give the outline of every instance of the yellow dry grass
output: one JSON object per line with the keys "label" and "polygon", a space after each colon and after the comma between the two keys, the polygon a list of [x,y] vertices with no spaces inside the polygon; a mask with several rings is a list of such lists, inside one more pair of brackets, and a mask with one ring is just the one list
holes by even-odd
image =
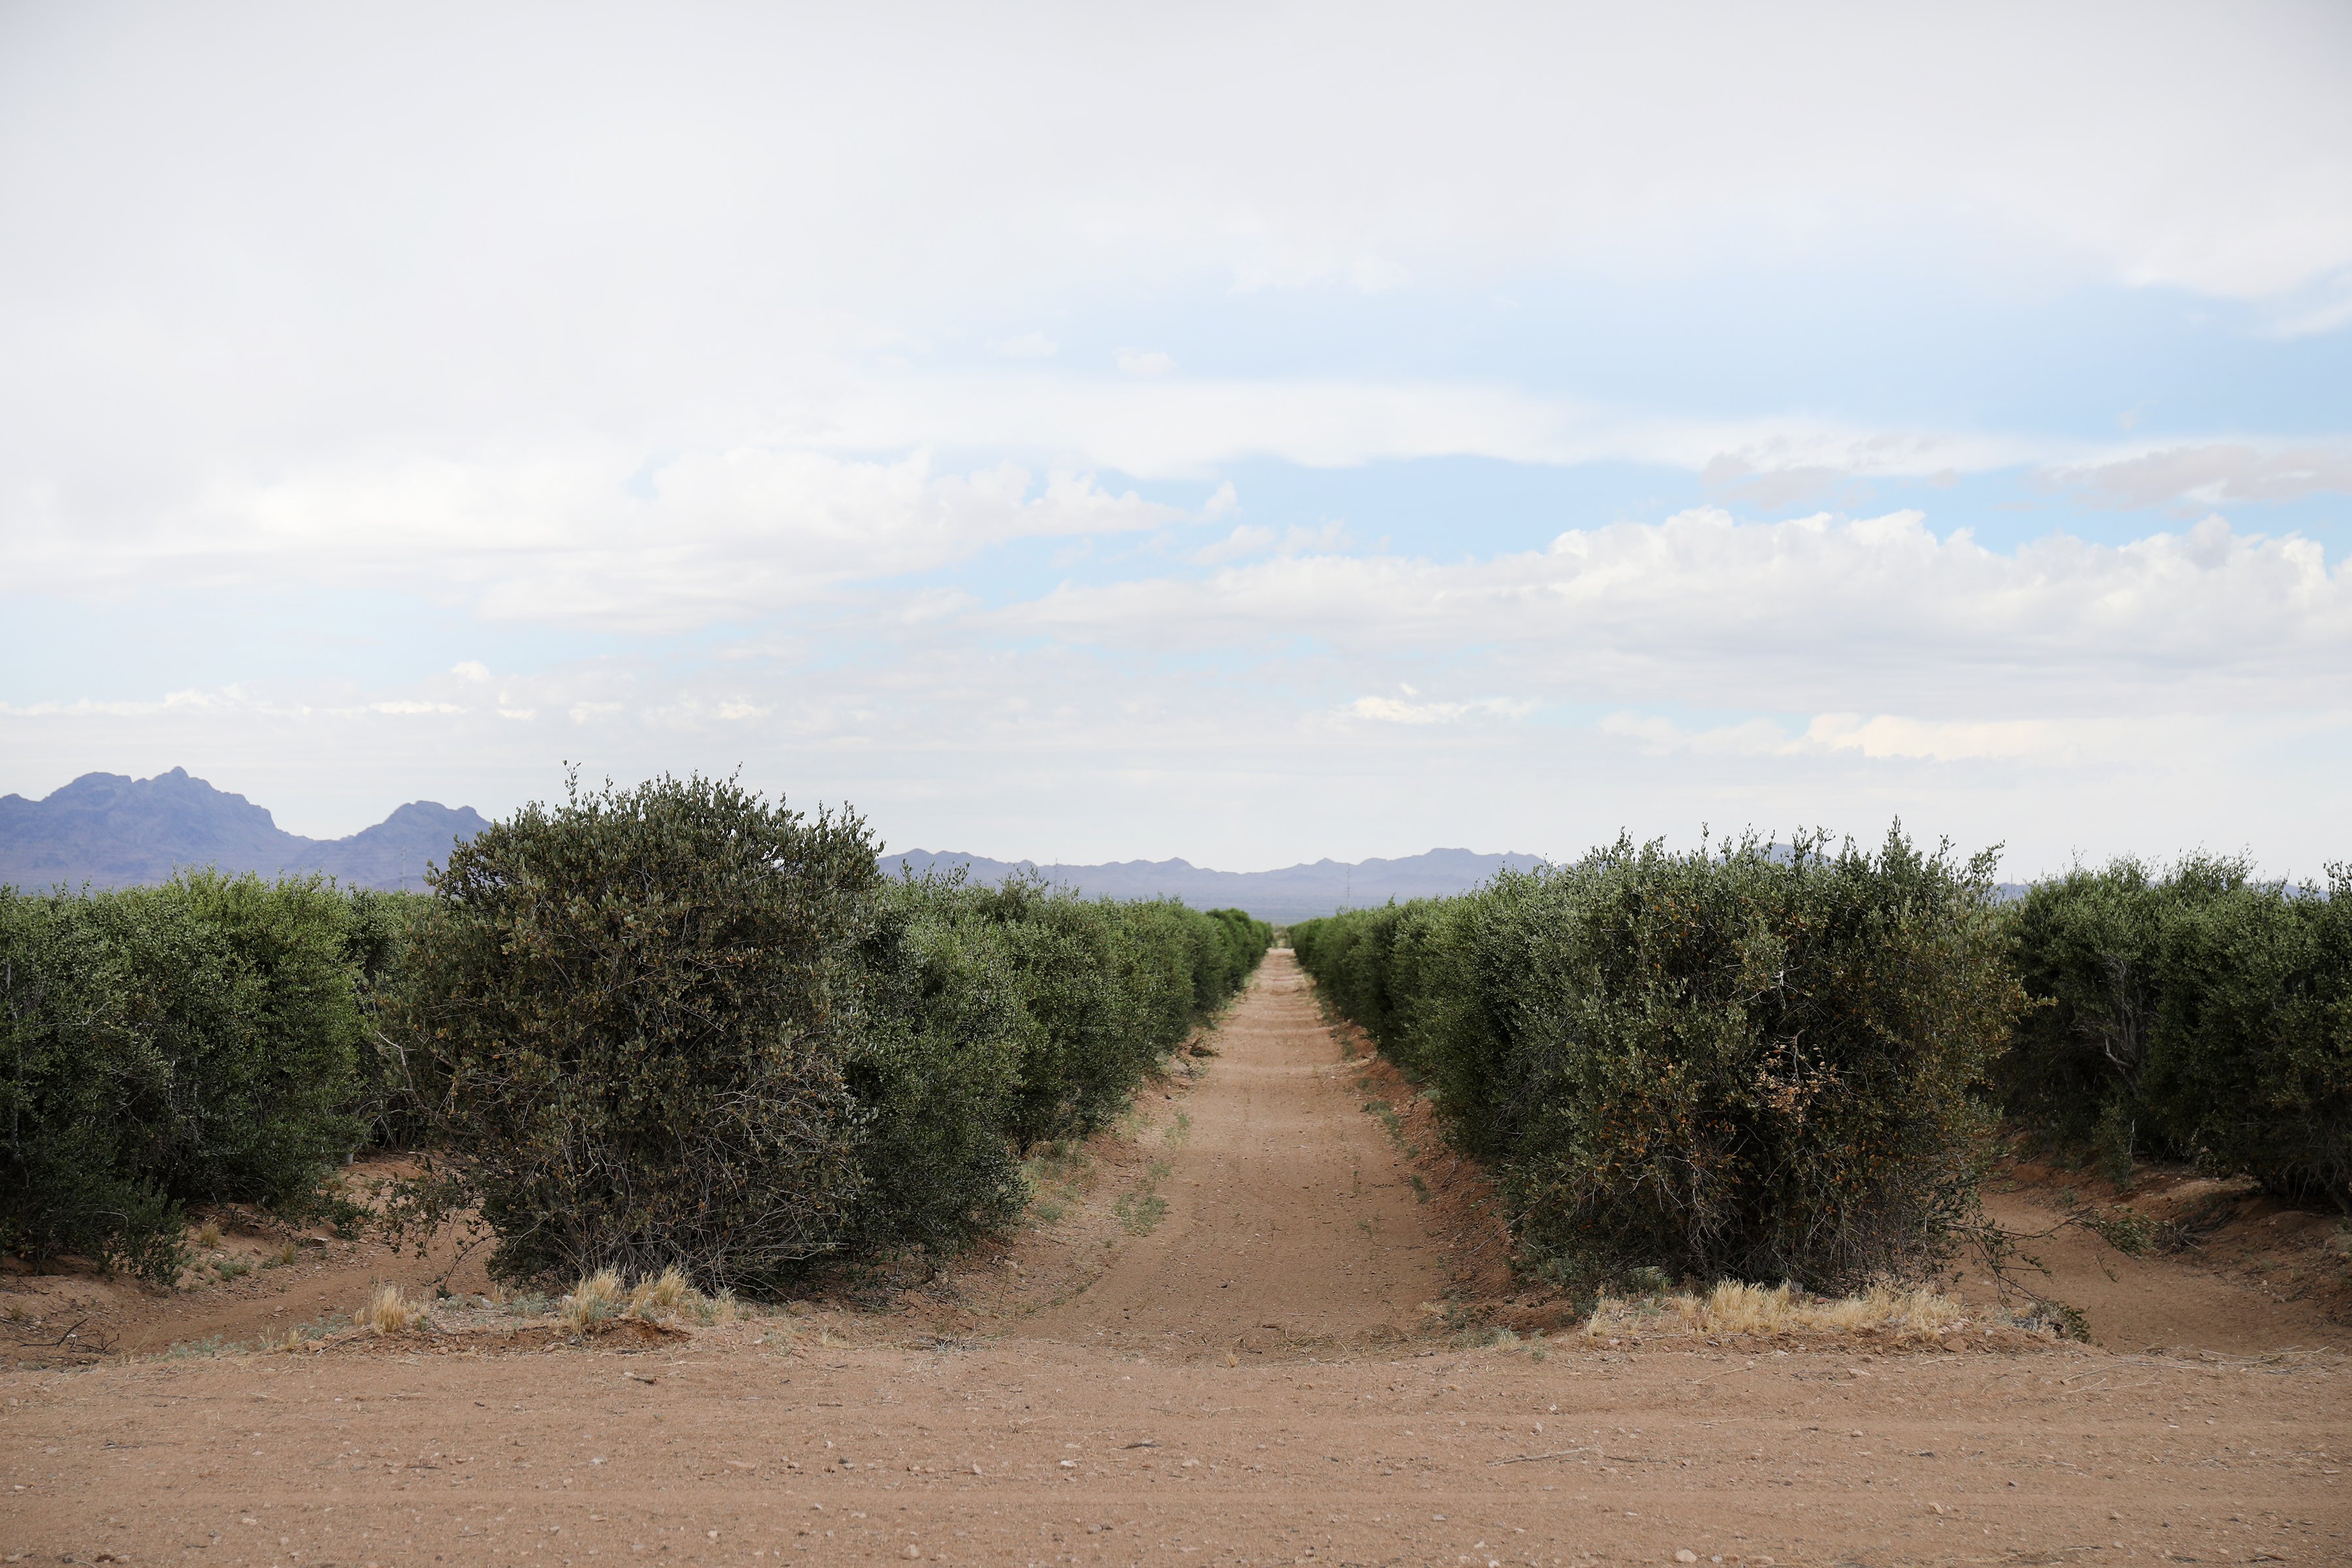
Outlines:
{"label": "yellow dry grass", "polygon": [[429,1317],[428,1310],[424,1304],[408,1301],[398,1285],[385,1284],[378,1287],[368,1300],[354,1315],[355,1324],[377,1335],[391,1335],[411,1331],[424,1326]]}
{"label": "yellow dry grass", "polygon": [[1691,1293],[1630,1300],[1603,1295],[1582,1330],[1589,1340],[1618,1336],[1833,1334],[1870,1330],[1902,1340],[1937,1339],[1969,1321],[1969,1310],[1959,1301],[1928,1289],[1878,1286],[1856,1297],[1827,1298],[1806,1295],[1785,1285],[1769,1288],[1725,1280],[1703,1295]]}
{"label": "yellow dry grass", "polygon": [[659,1322],[674,1317],[689,1317],[703,1324],[734,1321],[739,1309],[731,1289],[709,1297],[695,1288],[680,1270],[673,1267],[628,1285],[617,1271],[606,1268],[583,1279],[563,1300],[559,1313],[563,1322],[576,1331],[583,1331],[593,1325],[624,1316]]}
{"label": "yellow dry grass", "polygon": [[620,1274],[609,1268],[582,1279],[563,1300],[559,1315],[568,1328],[580,1331],[620,1315],[628,1303]]}

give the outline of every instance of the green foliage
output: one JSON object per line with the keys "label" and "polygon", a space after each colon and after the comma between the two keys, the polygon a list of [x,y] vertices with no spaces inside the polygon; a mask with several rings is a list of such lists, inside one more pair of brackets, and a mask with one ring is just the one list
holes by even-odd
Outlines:
{"label": "green foliage", "polygon": [[1146,1071],[1244,981],[1272,933],[1244,915],[1203,915],[1171,901],[1090,902],[1025,879],[978,889],[951,876],[883,881],[864,825],[853,816],[806,818],[722,782],[668,779],[529,808],[456,852],[425,915],[408,926],[401,1005],[384,1046],[425,1122],[439,1177],[410,1194],[424,1219],[475,1204],[499,1238],[491,1267],[508,1279],[650,1272],[676,1265],[706,1286],[775,1289],[821,1255],[911,1245],[941,1251],[1015,1216],[1026,1196],[1019,1159],[1035,1142],[1079,1135],[1103,1124]]}
{"label": "green foliage", "polygon": [[492,1267],[508,1278],[648,1275],[680,1265],[706,1286],[774,1287],[826,1253],[906,1246],[943,1251],[1017,1215],[1028,1194],[1020,1159],[1035,1143],[1082,1137],[1109,1121],[1141,1077],[1244,983],[1273,933],[1238,910],[1202,914],[1171,900],[1086,900],[1031,879],[976,889],[951,877],[885,883],[861,821],[790,812],[724,782],[665,779],[530,808],[457,849],[429,898],[193,873],[162,888],[89,896],[0,894],[0,1248],[31,1257],[77,1251],[165,1279],[184,1268],[184,1205],[230,1200],[334,1211],[320,1178],[363,1142],[420,1151],[433,1173],[405,1189],[399,1217],[426,1223],[475,1209],[499,1238]]}
{"label": "green foliage", "polygon": [[278,882],[197,871],[157,888],[86,895],[0,893],[0,1247],[32,1258],[74,1251],[165,1279],[181,1267],[182,1205],[191,1202],[249,1201],[287,1206],[310,1199],[324,1171],[357,1141],[351,1104],[362,1025],[352,952],[357,928],[352,900],[320,879]]}
{"label": "green foliage", "polygon": [[1000,933],[1032,1028],[1025,1039],[1012,1111],[1011,1136],[1017,1148],[1089,1134],[1109,1122],[1139,1078],[1242,987],[1272,942],[1272,927],[1238,910],[1195,911],[1173,900],[1118,901],[1085,899],[1048,889],[1040,878],[1015,876],[998,888],[968,889],[940,881],[921,884],[932,900],[957,900]]}
{"label": "green foliage", "polygon": [[426,1132],[415,1079],[423,1062],[412,1062],[401,1023],[408,946],[415,926],[431,910],[433,900],[425,894],[353,889],[346,947],[365,1027],[357,1059],[357,1080],[351,1110],[362,1128],[365,1143],[379,1148],[407,1149],[418,1146]]}
{"label": "green foliage", "polygon": [[807,818],[721,781],[662,777],[633,790],[572,791],[561,806],[530,805],[454,851],[408,948],[410,1026],[427,1065],[432,1131],[447,1180],[443,1204],[476,1203],[499,1238],[490,1267],[502,1278],[580,1277],[609,1268],[635,1276],[678,1265],[704,1286],[766,1286],[842,1242],[868,1184],[856,1154],[866,1120],[844,1077],[856,1014],[856,947],[874,931],[874,846],[855,816]]}
{"label": "green foliage", "polygon": [[1662,1266],[1686,1277],[1798,1281],[1817,1289],[1848,1290],[1883,1275],[1916,1274],[1940,1258],[1973,1211],[1984,1117],[1968,1092],[2001,1047],[2021,1002],[1991,905],[1991,861],[1916,852],[1897,830],[1874,856],[1807,837],[1780,854],[1750,838],[1717,853],[1674,854],[1622,839],[1571,866],[1504,876],[1472,896],[1339,915],[1291,928],[1302,963],[1407,1071],[1432,1084],[1454,1139],[1492,1157],[1522,1246],[1538,1262],[1570,1277]]}
{"label": "green foliage", "polygon": [[980,917],[949,882],[926,879],[887,885],[873,934],[864,945],[860,1026],[853,1032],[845,1074],[854,1099],[869,1111],[858,1153],[868,1184],[851,1229],[864,1244],[911,1243],[943,1251],[1016,1216],[1026,1198],[1009,1131],[1024,1067],[1042,1031],[1027,1012],[1006,928]]}
{"label": "green foliage", "polygon": [[2089,1143],[2116,1173],[2127,1175],[2132,1152],[2191,1158],[2219,1173],[2252,1175],[2282,1197],[2352,1205],[2352,868],[2333,867],[2326,897],[2253,879],[2244,861],[2193,856],[2161,874],[2128,858],[2095,870],[2082,868],[2032,888],[2010,916],[2019,970],[2036,1003],[2000,1067],[2000,1083],[2011,1110],[2066,1143]]}

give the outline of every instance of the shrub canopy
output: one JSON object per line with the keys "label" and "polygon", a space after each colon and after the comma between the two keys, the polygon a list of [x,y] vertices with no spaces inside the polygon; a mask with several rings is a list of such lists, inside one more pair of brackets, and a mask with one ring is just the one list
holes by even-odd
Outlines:
{"label": "shrub canopy", "polygon": [[1302,963],[1409,1072],[1431,1084],[1457,1139],[1494,1158],[1515,1229],[1530,1258],[1570,1279],[1658,1266],[1685,1276],[1782,1281],[1844,1291],[1883,1276],[1920,1274],[1943,1257],[1973,1211],[1985,1115],[1968,1092],[2002,1047],[2021,1001],[1992,908],[1991,861],[1916,852],[1897,829],[1875,855],[1808,837],[1783,850],[1755,841],[1681,855],[1623,839],[1570,866],[1502,876],[1479,893],[1302,922],[1291,930]]}
{"label": "shrub canopy", "polygon": [[663,777],[632,789],[572,790],[561,806],[530,805],[455,850],[409,947],[410,998],[427,1060],[437,1150],[499,1238],[490,1266],[502,1276],[583,1275],[606,1267],[647,1274],[676,1264],[713,1283],[760,1285],[837,1244],[866,1184],[855,1155],[864,1120],[842,1072],[855,1012],[854,947],[873,926],[874,846],[855,816],[807,818],[722,781]]}
{"label": "shrub canopy", "polygon": [[2352,867],[2332,867],[2325,892],[2256,880],[2244,860],[2195,855],[2161,872],[2128,858],[2095,869],[2081,868],[2032,888],[2009,918],[2020,973],[2037,1005],[2023,1019],[1998,1075],[2011,1110],[2065,1143],[2090,1142],[2125,1179],[2135,1153],[2192,1159],[2221,1174],[2250,1174],[2279,1196],[2352,1207]]}
{"label": "shrub canopy", "polygon": [[319,878],[282,882],[190,871],[160,887],[85,895],[0,893],[0,1248],[32,1257],[76,1252],[166,1279],[180,1268],[183,1205],[202,1202],[295,1203],[311,1194],[323,1173],[357,1142],[360,1128],[350,1111],[363,1024],[357,984],[367,935],[352,898]]}
{"label": "shrub canopy", "polygon": [[864,824],[853,816],[807,817],[725,783],[695,777],[571,795],[560,807],[530,807],[457,850],[408,939],[405,1020],[387,1036],[408,1067],[443,1180],[427,1211],[474,1204],[499,1238],[491,1267],[509,1278],[683,1268],[703,1284],[772,1290],[825,1254],[901,1245],[945,1250],[1016,1215],[1025,1199],[1019,1158],[1030,1144],[1099,1127],[1158,1059],[1243,982],[1272,934],[1261,921],[1202,915],[1176,903],[1087,901],[1019,879],[1000,889],[972,889],[954,876],[884,880]]}

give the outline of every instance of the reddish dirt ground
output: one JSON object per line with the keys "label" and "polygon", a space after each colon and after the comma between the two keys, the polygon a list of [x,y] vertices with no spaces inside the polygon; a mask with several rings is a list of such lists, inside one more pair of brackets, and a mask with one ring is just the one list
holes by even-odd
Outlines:
{"label": "reddish dirt ground", "polygon": [[[852,1279],[811,1304],[646,1343],[543,1335],[527,1351],[491,1328],[382,1340],[344,1336],[294,1352],[111,1356],[78,1366],[0,1373],[0,1555],[11,1561],[349,1563],[644,1561],[778,1563],[1944,1563],[2352,1561],[2341,1461],[2352,1438],[2342,1334],[2317,1299],[2290,1302],[2185,1253],[2126,1259],[2073,1232],[2044,1246],[2053,1290],[2087,1310],[2096,1343],[1906,1350],[1864,1340],[1592,1344],[1543,1327],[1544,1303],[1501,1296],[1489,1220],[1387,1069],[1351,1060],[1279,952],[1199,1059],[1145,1096],[1125,1130],[1045,1170],[1038,1223],[919,1289]],[[212,1335],[243,1342],[358,1303],[372,1276],[423,1281],[446,1265],[338,1242],[288,1264],[158,1300],[87,1279],[0,1279],[0,1300],[148,1350]],[[2027,1186],[2001,1199],[2026,1219],[2059,1212]],[[263,1257],[277,1239],[235,1235],[223,1249]],[[1477,1345],[1500,1321],[1526,1336]]]}

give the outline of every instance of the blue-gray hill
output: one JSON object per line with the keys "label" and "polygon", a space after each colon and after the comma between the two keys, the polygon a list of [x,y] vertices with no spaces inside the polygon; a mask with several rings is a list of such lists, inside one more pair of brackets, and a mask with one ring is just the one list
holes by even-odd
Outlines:
{"label": "blue-gray hill", "polygon": [[425,866],[444,862],[455,842],[469,839],[488,824],[472,808],[421,800],[400,806],[383,822],[344,838],[319,841],[278,829],[268,810],[175,768],[149,780],[100,773],[84,774],[37,802],[14,794],[0,797],[0,883],[28,890],[58,886],[107,888],[160,883],[179,868],[213,866],[224,871],[270,875],[324,872],[351,886],[421,890]]}
{"label": "blue-gray hill", "polygon": [[1343,908],[1378,905],[1395,900],[1457,894],[1479,886],[1503,868],[1528,869],[1541,863],[1539,856],[1479,853],[1446,847],[1411,857],[1346,863],[1328,859],[1261,872],[1224,872],[1196,867],[1182,859],[1125,862],[1089,866],[1009,862],[958,852],[906,851],[884,854],[881,864],[894,875],[902,866],[916,873],[967,867],[974,881],[995,882],[1018,870],[1035,871],[1051,883],[1069,885],[1085,895],[1125,898],[1172,896],[1195,908],[1240,908],[1260,919],[1277,923],[1331,914]]}

